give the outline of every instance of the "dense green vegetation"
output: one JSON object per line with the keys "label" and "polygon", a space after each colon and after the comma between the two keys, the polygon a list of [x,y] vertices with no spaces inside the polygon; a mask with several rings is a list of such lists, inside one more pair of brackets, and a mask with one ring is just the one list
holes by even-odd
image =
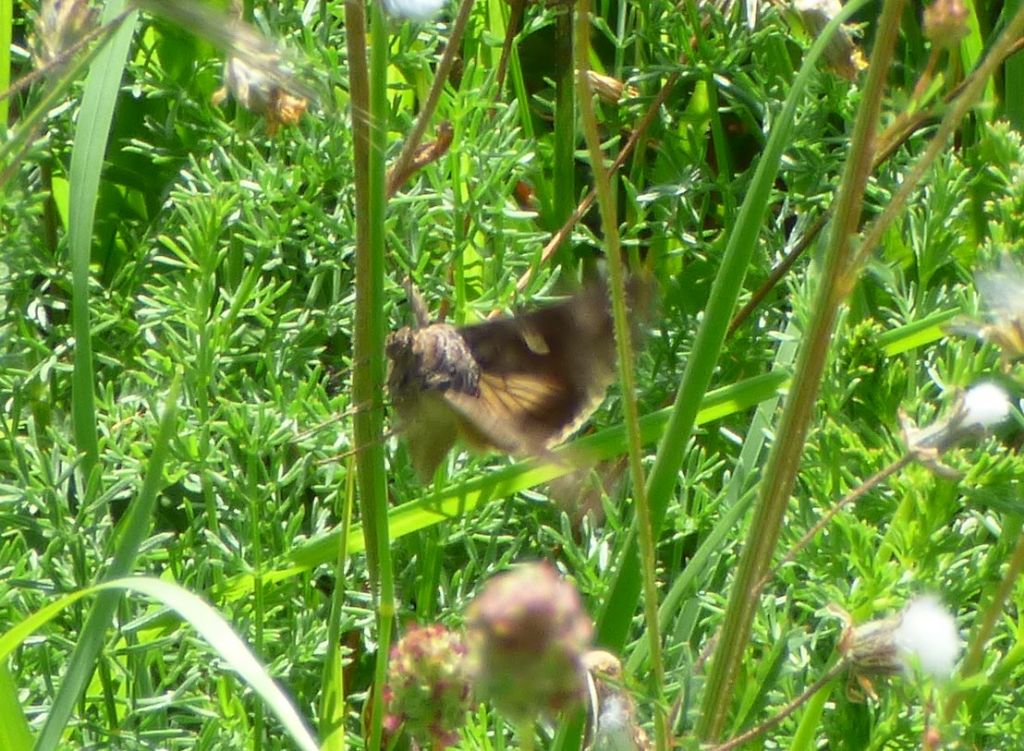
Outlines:
{"label": "dense green vegetation", "polygon": [[[1013,267],[1024,235],[1024,53],[1012,54],[1023,23],[1014,4],[950,5],[959,36],[942,50],[914,5],[860,0],[848,6],[870,65],[840,77],[791,7],[756,5],[597,0],[574,6],[465,0],[465,30],[455,42],[456,4],[421,22],[387,17],[376,3],[246,1],[243,16],[259,34],[239,34],[221,9],[150,0],[125,17],[123,0],[48,35],[39,2],[1,3],[0,85],[42,71],[0,104],[8,133],[0,147],[0,405],[0,748],[195,748],[380,747],[387,648],[415,623],[462,628],[464,611],[489,578],[521,561],[547,560],[575,585],[595,623],[595,643],[620,656],[639,721],[661,746],[722,742],[769,721],[838,663],[845,626],[895,615],[919,594],[935,593],[952,613],[965,644],[952,679],[874,676],[846,663],[751,748],[1014,748],[1023,736],[1022,462],[1016,451],[1016,342],[1024,324],[1024,275]],[[558,484],[573,467],[455,449],[430,485],[419,480],[384,400],[384,333],[413,322],[402,280],[411,276],[432,312],[460,325],[549,303],[598,272],[621,301],[620,274],[648,272],[659,299],[638,353],[619,352],[637,387],[616,385],[570,446],[601,463]],[[993,378],[1014,394],[1014,414],[995,435],[953,436],[940,457],[906,446],[899,411],[921,426],[956,418],[961,391]],[[458,747],[580,748],[583,711],[514,727],[486,703],[471,710]],[[420,115],[436,151],[387,185]],[[239,82],[223,97],[225,55],[261,74],[247,94]],[[889,467],[809,540],[797,543],[840,500]],[[987,286],[996,297],[979,300],[974,273],[1002,268]],[[586,67],[622,98],[590,96]],[[954,336],[974,321],[990,323],[982,336]],[[271,115],[246,110],[268,90]],[[593,188],[598,194],[574,223],[572,213]],[[566,241],[541,250],[565,226]]]}

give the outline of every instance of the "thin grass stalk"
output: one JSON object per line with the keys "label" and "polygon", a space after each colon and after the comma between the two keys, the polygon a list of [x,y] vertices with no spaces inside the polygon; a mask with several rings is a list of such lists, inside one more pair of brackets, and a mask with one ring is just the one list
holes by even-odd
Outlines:
{"label": "thin grass stalk", "polygon": [[[260,473],[259,458],[254,450],[250,450],[247,457],[246,468],[246,492],[249,500],[254,579],[253,598],[253,623],[254,649],[257,655],[263,656],[265,643],[263,625],[266,620],[265,591],[262,575],[263,571],[263,542],[261,534],[262,509],[263,499],[258,486],[258,478]],[[252,751],[263,751],[265,726],[262,702],[258,701],[252,706]]]}
{"label": "thin grass stalk", "polygon": [[347,584],[345,576],[345,568],[348,558],[348,548],[355,492],[354,473],[354,461],[351,457],[347,463],[346,486],[340,516],[342,520],[341,533],[335,565],[335,583],[331,598],[331,606],[328,623],[327,648],[323,672],[319,722],[319,731],[323,751],[345,751],[346,745],[345,727],[346,709],[344,686],[343,656],[340,647],[342,617]]}
{"label": "thin grass stalk", "polygon": [[[538,263],[532,265],[517,279],[516,288],[518,292],[523,292],[528,286],[534,275],[540,267],[546,264],[557,251],[563,242],[571,236],[573,230],[589,209],[596,197],[595,190],[590,190],[579,202],[574,210],[561,226],[552,236],[541,251]],[[658,115],[662,106],[675,87],[680,77],[679,72],[674,72],[666,80],[638,124],[632,130],[628,138],[609,168],[609,174],[615,174],[634,150]]]}
{"label": "thin grass stalk", "polygon": [[[884,210],[864,232],[856,263],[861,265],[880,242],[886,232],[934,161],[947,147],[947,143],[963,119],[983,95],[992,76],[1024,33],[1024,4],[1022,4],[957,95],[951,102],[927,147],[902,181]],[[851,287],[855,280],[848,279]]]}
{"label": "thin grass stalk", "polygon": [[[765,282],[751,295],[749,300],[734,317],[729,330],[730,337],[743,324],[807,249],[811,247],[818,235],[831,217],[831,210],[826,209],[805,232],[799,241],[771,271]],[[939,106],[934,106],[929,109],[904,113],[879,136],[879,145],[876,152],[875,168],[882,165],[924,127],[938,119]],[[1000,45],[999,51],[985,59],[998,60],[1009,65],[1014,55],[1024,48],[1024,38],[1020,38],[1007,45]],[[983,72],[977,67],[955,88],[944,97],[940,107],[946,108]],[[1006,106],[1009,114],[1010,102],[1008,96]],[[1024,93],[1021,98],[1024,102]]]}
{"label": "thin grass stalk", "polygon": [[[759,403],[754,416],[749,425],[738,460],[733,468],[729,481],[721,497],[724,510],[721,517],[688,561],[685,567],[673,580],[660,605],[659,622],[663,631],[670,632],[672,622],[678,614],[684,595],[695,593],[699,577],[728,546],[727,542],[733,529],[745,515],[754,495],[749,483],[760,463],[764,445],[781,397],[776,391],[770,398]],[[791,369],[796,353],[796,325],[791,321],[783,334],[782,340],[775,354],[772,366],[773,371],[786,372]],[[647,657],[644,642],[639,641],[626,662],[626,675],[637,674]]]}
{"label": "thin grass stalk", "polygon": [[590,0],[580,0],[577,6],[575,50],[579,90],[579,109],[590,160],[601,217],[611,294],[616,346],[622,390],[630,472],[636,509],[643,588],[645,623],[651,658],[655,713],[655,738],[657,751],[665,751],[668,746],[668,730],[664,696],[664,669],[658,615],[658,593],[655,569],[655,545],[650,522],[650,512],[645,493],[645,482],[636,394],[633,349],[625,293],[625,275],[621,251],[616,204],[604,158],[593,103],[593,93],[588,76],[589,60]]}
{"label": "thin grass stalk", "polygon": [[887,465],[863,482],[856,488],[838,501],[811,526],[772,569],[768,571],[753,590],[758,596],[771,578],[778,575],[785,566],[796,558],[797,554],[811,542],[843,509],[859,500],[876,487],[914,461],[917,457],[912,453],[905,453],[903,456]]}
{"label": "thin grass stalk", "polygon": [[[785,148],[789,145],[790,130],[796,111],[831,34],[840,24],[867,4],[867,0],[852,0],[829,24],[808,52],[783,107],[776,120],[727,244],[691,354],[686,366],[646,487],[651,513],[652,532],[656,539],[661,529],[702,401],[708,389],[751,258],[756,247],[759,233],[770,202],[772,188]],[[599,618],[599,641],[612,650],[621,650],[626,638],[641,585],[640,575],[635,559],[630,555],[620,555],[613,582]],[[629,551],[633,543],[628,539],[621,549]]]}
{"label": "thin grass stalk", "polygon": [[[1001,580],[982,612],[982,616],[972,634],[969,646],[959,672],[961,681],[972,678],[982,667],[984,660],[985,648],[999,619],[1003,616],[1004,607],[1024,571],[1024,538],[1021,534],[1022,522],[1018,519],[1008,519],[1004,531],[1006,539],[1017,539],[1008,565]],[[954,692],[949,696],[943,708],[944,717],[948,721],[955,717],[959,705],[968,692],[962,689]]]}
{"label": "thin grass stalk", "polygon": [[801,707],[806,704],[820,691],[824,689],[848,667],[846,660],[839,660],[836,664],[817,679],[797,697],[789,702],[765,722],[719,745],[711,747],[708,751],[731,751],[756,739],[779,725]]}
{"label": "thin grass stalk", "polygon": [[804,447],[840,305],[858,269],[850,267],[856,256],[851,241],[859,225],[863,204],[863,197],[874,158],[873,149],[889,66],[898,33],[904,0],[886,0],[878,24],[879,28],[853,132],[850,151],[840,186],[825,265],[811,316],[810,328],[800,348],[794,379],[766,467],[759,498],[725,612],[721,636],[716,647],[706,683],[696,733],[704,741],[716,741],[722,734],[729,711],[740,665],[748,641],[758,598],[755,589],[770,567]]}
{"label": "thin grass stalk", "polygon": [[[575,169],[576,128],[575,105],[575,86],[573,46],[573,2],[558,3],[555,9],[555,69],[556,73],[555,92],[553,175],[553,225],[558,226],[564,223],[572,214],[576,201]],[[564,272],[570,270],[572,261],[571,249],[564,249],[558,253],[560,260],[558,264]]]}
{"label": "thin grass stalk", "polygon": [[[163,466],[169,451],[169,444],[177,429],[176,411],[181,379],[179,374],[171,385],[166,397],[157,435],[147,467],[144,481],[138,495],[119,525],[114,537],[118,541],[111,563],[99,581],[108,581],[126,576],[131,572],[139,549],[148,536],[159,492],[164,487]],[[35,751],[50,751],[60,746],[61,737],[81,694],[88,682],[105,641],[105,635],[122,595],[121,591],[109,590],[98,594],[67,665],[67,670],[54,698],[51,709],[36,740]]]}
{"label": "thin grass stalk", "polygon": [[366,17],[362,0],[348,0],[345,6],[353,116],[357,240],[355,281],[356,297],[352,360],[365,365],[352,371],[352,402],[371,406],[353,415],[354,444],[366,448],[356,455],[357,483],[367,561],[377,613],[378,649],[371,704],[369,748],[380,748],[383,716],[383,690],[394,610],[394,588],[390,555],[383,436],[383,410],[385,321],[383,317],[385,178],[385,158],[387,110],[387,27],[379,3],[368,3],[371,13],[370,68],[367,72]]}
{"label": "thin grass stalk", "polygon": [[[13,6],[12,0],[0,0],[0,91],[6,91],[10,85],[11,77],[11,54],[10,56],[12,38]],[[0,103],[0,132],[5,132],[8,124],[9,103],[5,97]]]}

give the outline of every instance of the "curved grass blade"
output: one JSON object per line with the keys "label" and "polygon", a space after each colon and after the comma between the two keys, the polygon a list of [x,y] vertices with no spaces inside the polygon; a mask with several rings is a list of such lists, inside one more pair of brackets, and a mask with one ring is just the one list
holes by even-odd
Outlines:
{"label": "curved grass blade", "polygon": [[[111,621],[120,597],[119,591],[103,591],[94,603],[71,657],[65,674],[35,746],[38,751],[58,748],[65,727],[73,712],[76,704],[93,671],[96,659],[104,644],[106,631]],[[146,471],[146,476],[139,494],[120,523],[116,536],[118,542],[113,559],[106,573],[106,578],[122,577],[130,572],[139,549],[149,533],[158,494],[163,485],[163,466],[169,451],[170,440],[176,429],[176,406],[180,382],[177,378],[169,390],[160,422],[158,433]]]}
{"label": "curved grass blade", "polygon": [[[83,456],[82,473],[87,479],[98,462],[98,440],[96,430],[93,363],[91,343],[91,320],[89,302],[89,267],[98,188],[115,105],[134,28],[134,15],[112,35],[109,42],[96,56],[86,81],[72,149],[70,172],[69,245],[72,275],[72,323],[75,340],[72,403],[72,411],[75,441]],[[106,23],[117,17],[124,5],[123,0],[113,0],[105,6],[102,21]]]}
{"label": "curved grass blade", "polygon": [[100,598],[108,597],[116,602],[124,591],[141,594],[168,607],[191,625],[229,667],[237,673],[253,691],[263,699],[282,724],[297,746],[305,751],[318,751],[319,746],[292,702],[245,643],[218,611],[194,594],[176,584],[149,577],[134,577],[116,579],[63,596],[27,617],[0,637],[0,663],[28,637],[81,598],[96,594]]}

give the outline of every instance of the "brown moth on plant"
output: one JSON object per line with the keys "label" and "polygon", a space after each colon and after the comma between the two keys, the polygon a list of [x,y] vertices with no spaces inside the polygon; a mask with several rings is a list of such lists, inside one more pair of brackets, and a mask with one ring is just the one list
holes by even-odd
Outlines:
{"label": "brown moth on plant", "polygon": [[[461,327],[430,321],[424,304],[411,285],[407,285],[416,325],[402,328],[388,336],[386,351],[390,364],[387,382],[399,429],[406,439],[416,472],[427,482],[458,438],[479,450],[494,450],[520,456],[543,456],[580,427],[602,401],[616,373],[614,331],[605,284],[591,283],[564,301],[521,314]],[[635,278],[629,283],[628,298],[636,321],[641,319],[648,295],[648,285]]]}

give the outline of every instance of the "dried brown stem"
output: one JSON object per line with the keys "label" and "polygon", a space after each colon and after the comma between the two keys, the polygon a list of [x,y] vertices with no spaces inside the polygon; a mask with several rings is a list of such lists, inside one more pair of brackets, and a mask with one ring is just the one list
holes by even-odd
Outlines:
{"label": "dried brown stem", "polygon": [[468,22],[474,0],[462,0],[444,52],[436,70],[434,79],[426,99],[398,157],[393,164],[389,172],[386,191],[388,197],[394,195],[402,184],[401,178],[406,178],[414,171],[409,168],[415,158],[431,118],[436,110],[443,88],[450,74],[459,50],[461,38]]}

